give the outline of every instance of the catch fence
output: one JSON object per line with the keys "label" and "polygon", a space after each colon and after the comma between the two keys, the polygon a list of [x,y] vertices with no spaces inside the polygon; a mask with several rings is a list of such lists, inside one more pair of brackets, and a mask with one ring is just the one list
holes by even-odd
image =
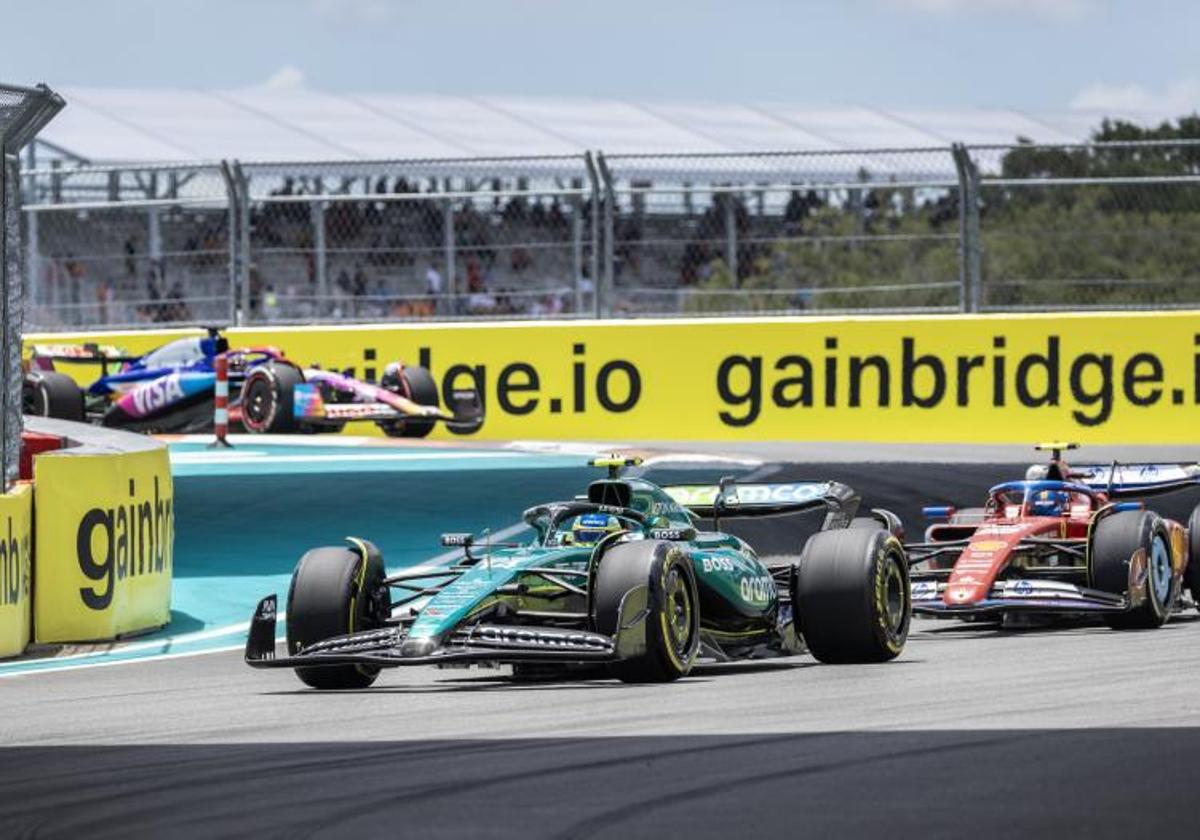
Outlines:
{"label": "catch fence", "polygon": [[1042,146],[1029,144],[731,154],[613,155],[350,162],[245,163],[237,161],[175,166],[73,167],[63,164],[22,174],[31,326],[42,329],[226,322],[247,324],[404,319],[619,317],[738,314],[1005,311],[1200,305],[1195,230],[1200,211],[1200,141]]}
{"label": "catch fence", "polygon": [[0,85],[0,326],[4,349],[0,370],[0,484],[6,493],[10,481],[17,477],[19,461],[22,399],[21,339],[24,319],[23,305],[20,194],[17,154],[64,105],[62,99],[44,86],[29,88]]}

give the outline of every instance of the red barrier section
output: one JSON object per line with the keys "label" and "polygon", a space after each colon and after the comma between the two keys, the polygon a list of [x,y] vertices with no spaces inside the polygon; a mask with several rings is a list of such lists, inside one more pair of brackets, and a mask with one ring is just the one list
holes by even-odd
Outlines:
{"label": "red barrier section", "polygon": [[33,480],[33,460],[36,455],[42,452],[62,449],[64,442],[62,438],[54,435],[27,431],[23,431],[19,465],[20,471],[20,478],[24,480]]}

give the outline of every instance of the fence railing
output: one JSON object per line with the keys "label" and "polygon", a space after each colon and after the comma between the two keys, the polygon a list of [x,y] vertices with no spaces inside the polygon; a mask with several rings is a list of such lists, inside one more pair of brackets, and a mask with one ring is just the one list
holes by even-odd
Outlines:
{"label": "fence railing", "polygon": [[0,491],[7,491],[9,483],[18,473],[22,408],[22,371],[21,367],[22,325],[24,321],[22,278],[22,264],[19,171],[16,155],[64,105],[61,98],[44,86],[30,89],[0,85],[0,331],[4,349],[0,370]]}
{"label": "fence railing", "polygon": [[572,317],[823,312],[994,311],[1200,305],[1200,271],[1194,232],[1200,216],[1200,142],[1013,145],[722,155],[604,155],[444,160],[209,164],[32,170],[22,175],[30,297],[27,324],[42,329],[172,323],[246,323],[474,317]]}

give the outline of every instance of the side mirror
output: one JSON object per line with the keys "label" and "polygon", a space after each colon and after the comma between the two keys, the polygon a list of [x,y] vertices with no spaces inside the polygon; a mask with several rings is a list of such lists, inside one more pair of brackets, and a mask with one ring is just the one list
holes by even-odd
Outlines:
{"label": "side mirror", "polygon": [[474,538],[472,534],[468,533],[447,533],[441,535],[440,542],[443,547],[458,547],[469,548],[473,543]]}
{"label": "side mirror", "polygon": [[719,491],[717,501],[718,506],[726,508],[734,507],[740,504],[736,483],[736,477],[732,476],[724,476],[719,481]]}

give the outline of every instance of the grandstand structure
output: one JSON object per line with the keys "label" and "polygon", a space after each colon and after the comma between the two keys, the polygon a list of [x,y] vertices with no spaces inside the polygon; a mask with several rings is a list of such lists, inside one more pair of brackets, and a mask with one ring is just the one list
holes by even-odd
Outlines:
{"label": "grandstand structure", "polygon": [[[989,230],[987,206],[1001,206],[1013,189],[1003,163],[1012,148],[1081,149],[1102,115],[1083,112],[1028,113],[978,109],[931,111],[523,98],[333,94],[306,90],[185,91],[66,88],[71,106],[25,151],[21,185],[31,327],[47,329],[141,324],[456,317],[551,317],[742,312],[954,311],[1016,306],[1088,305],[1089,284],[1111,284],[1117,277],[1044,277],[1024,267],[994,272],[987,239],[1009,233]],[[1130,179],[1138,202],[1153,210],[1153,188]],[[1132,123],[1155,123],[1170,115],[1125,114]],[[1042,293],[1048,284],[1062,283],[1059,298]],[[1075,243],[1079,231],[1053,233]]]}
{"label": "grandstand structure", "polygon": [[1006,109],[919,109],[877,108],[857,105],[812,107],[780,103],[649,102],[588,98],[569,98],[328,93],[304,89],[249,88],[240,90],[116,89],[68,87],[62,89],[71,105],[34,145],[33,161],[60,155],[91,164],[198,161],[232,159],[258,162],[379,160],[571,155],[600,148],[610,154],[678,153],[742,154],[764,150],[843,150],[1013,143],[1019,137],[1046,144],[1083,142],[1103,117],[1122,117],[1139,124],[1156,124],[1177,114],[1142,112],[1117,114],[1094,111],[1018,111]]}

